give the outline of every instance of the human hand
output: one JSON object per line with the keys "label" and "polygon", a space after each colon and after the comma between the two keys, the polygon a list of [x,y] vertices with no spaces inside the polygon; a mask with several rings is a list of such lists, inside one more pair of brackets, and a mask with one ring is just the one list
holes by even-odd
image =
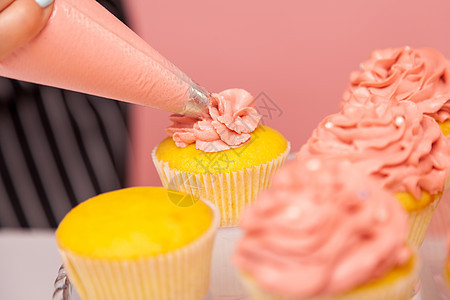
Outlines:
{"label": "human hand", "polygon": [[53,7],[53,0],[0,0],[0,61],[16,50],[29,42],[40,32],[47,22],[51,14]]}

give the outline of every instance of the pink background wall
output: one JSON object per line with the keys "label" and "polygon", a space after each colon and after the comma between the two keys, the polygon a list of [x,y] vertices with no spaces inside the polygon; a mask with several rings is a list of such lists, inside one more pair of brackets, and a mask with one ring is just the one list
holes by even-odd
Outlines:
{"label": "pink background wall", "polygon": [[[243,87],[256,96],[262,91],[283,111],[265,119],[265,123],[279,130],[290,140],[295,152],[304,143],[317,123],[326,115],[337,111],[338,102],[347,82],[350,71],[358,68],[359,63],[367,58],[373,49],[408,45],[412,47],[434,47],[450,58],[450,2],[445,0],[415,1],[365,1],[361,0],[341,1],[332,0],[306,1],[256,1],[230,0],[226,1],[198,0],[187,1],[167,0],[127,0],[130,24],[146,41],[203,86],[213,92],[232,87]],[[165,112],[140,107],[133,110],[134,130],[133,145],[135,150],[130,185],[161,185],[149,153],[166,136],[164,130],[169,123]],[[255,103],[262,106],[262,98]]]}

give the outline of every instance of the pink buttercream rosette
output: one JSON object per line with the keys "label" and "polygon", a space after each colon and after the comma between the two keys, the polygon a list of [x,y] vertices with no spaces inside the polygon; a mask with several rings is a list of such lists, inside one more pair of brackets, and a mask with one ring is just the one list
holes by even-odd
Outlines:
{"label": "pink buttercream rosette", "polygon": [[413,49],[409,47],[404,48],[377,50],[372,52],[370,59],[362,63],[359,71],[352,72],[350,76],[350,83],[343,97],[341,105],[360,99],[352,97],[353,93],[366,93],[400,101],[407,100],[411,101],[417,104],[421,112],[428,114],[438,121],[443,122],[450,118],[450,63],[444,56],[434,49]]}
{"label": "pink buttercream rosette", "polygon": [[432,117],[422,114],[416,104],[410,101],[398,101],[367,93],[352,94],[354,102],[344,104],[341,112],[326,117],[313,132],[312,136],[299,152],[298,157],[320,156],[335,156],[344,158],[362,166],[363,172],[381,181],[383,186],[393,193],[406,192],[414,196],[418,201],[422,196],[422,191],[427,192],[436,199],[425,207],[409,211],[411,228],[409,240],[415,245],[421,245],[425,237],[431,218],[443,192],[450,168],[450,142],[443,135],[438,125]]}
{"label": "pink buttercream rosette", "polygon": [[[244,275],[244,281],[254,299],[409,299],[418,276],[417,258],[406,244],[408,228],[407,216],[390,192],[380,187],[379,182],[372,178],[365,176],[357,166],[341,159],[323,159],[313,158],[289,163],[275,175],[271,188],[260,195],[255,203],[246,210],[241,223],[244,235],[238,245],[234,260]],[[411,272],[391,282],[361,290],[357,288],[384,277],[392,270],[406,265],[412,258],[414,262]]]}
{"label": "pink buttercream rosette", "polygon": [[[208,200],[217,205],[221,213],[221,227],[237,226],[240,219],[241,212],[245,206],[254,201],[259,192],[268,187],[272,176],[284,163],[290,150],[290,145],[288,142],[285,151],[267,162],[247,168],[238,170],[232,172],[225,170],[219,173],[204,173],[200,174],[181,171],[169,166],[169,162],[160,160],[156,156],[156,147],[151,155],[164,187],[189,193],[199,198]],[[195,118],[179,115],[171,115],[173,125],[166,129],[178,147],[185,147],[191,144],[195,144],[196,148],[205,152],[219,152],[241,147],[251,140],[251,134],[258,126],[262,116],[254,109],[254,97],[243,89],[229,89],[213,95],[213,99],[209,107],[209,114],[200,118]]]}
{"label": "pink buttercream rosette", "polygon": [[165,130],[173,139],[178,147],[185,147],[190,144],[195,143],[197,149],[207,152],[216,152],[240,147],[250,140],[251,136],[250,133],[256,129],[261,119],[261,116],[254,107],[254,99],[252,95],[246,91],[241,89],[228,89],[217,94],[213,94],[212,101],[209,107],[209,114],[199,119],[177,114],[170,116],[170,120],[174,123]]}
{"label": "pink buttercream rosette", "polygon": [[325,117],[313,132],[311,137],[299,152],[298,157],[317,156],[336,156],[343,157],[363,166],[364,172],[373,176],[382,181],[383,186],[395,193],[400,192],[408,192],[420,199],[422,190],[426,191],[431,194],[437,194],[443,192],[450,167],[450,142],[445,138],[436,122],[430,117],[422,114],[416,105],[409,101],[396,101],[377,96],[370,95],[357,97],[353,95],[358,101],[359,105],[345,105],[340,113],[333,114]]}

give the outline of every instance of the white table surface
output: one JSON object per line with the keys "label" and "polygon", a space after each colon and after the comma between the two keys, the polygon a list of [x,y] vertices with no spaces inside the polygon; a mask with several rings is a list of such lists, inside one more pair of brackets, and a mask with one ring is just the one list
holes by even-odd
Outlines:
{"label": "white table surface", "polygon": [[[53,292],[53,283],[56,277],[61,262],[57,250],[53,231],[47,230],[33,230],[29,231],[19,230],[0,230],[0,300],[50,300]],[[425,261],[425,265],[422,271],[422,287],[421,295],[416,296],[414,300],[430,300],[449,299],[438,291],[439,279],[436,275],[442,267],[442,259],[444,251],[445,242],[443,240],[429,239],[428,237],[421,250],[427,254]]]}
{"label": "white table surface", "polygon": [[56,277],[61,261],[57,250],[53,231],[47,230],[35,230],[31,231],[13,230],[2,230],[0,233],[0,300],[50,300],[54,291],[53,284]]}

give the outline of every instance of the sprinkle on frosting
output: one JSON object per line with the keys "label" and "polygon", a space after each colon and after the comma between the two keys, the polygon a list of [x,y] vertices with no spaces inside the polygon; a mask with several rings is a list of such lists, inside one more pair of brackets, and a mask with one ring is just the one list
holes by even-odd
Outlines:
{"label": "sprinkle on frosting", "polygon": [[178,147],[185,147],[190,144],[195,143],[197,149],[207,152],[216,152],[240,147],[249,141],[251,137],[250,133],[254,131],[260,122],[261,116],[253,106],[254,98],[247,91],[240,89],[229,89],[213,95],[214,99],[209,108],[209,115],[199,119],[177,114],[171,116],[170,120],[174,123],[165,130],[173,139]]}
{"label": "sprinkle on frosting", "polygon": [[377,50],[372,53],[370,59],[360,65],[361,70],[352,72],[350,76],[350,84],[343,97],[342,104],[353,100],[352,93],[369,93],[375,95],[379,95],[391,99],[404,100],[408,100],[416,103],[422,112],[428,114],[440,122],[444,122],[450,118],[450,63],[444,56],[434,49],[413,49],[409,47],[403,47],[405,48]]}
{"label": "sprinkle on frosting", "polygon": [[404,124],[405,120],[404,117],[400,116],[399,116],[395,118],[394,123],[397,127],[399,127]]}
{"label": "sprinkle on frosting", "polygon": [[[373,95],[367,97],[353,94],[355,101],[351,104],[344,105],[341,112],[326,117],[314,131],[311,137],[299,152],[298,157],[311,156],[341,156],[361,165],[365,166],[364,170],[383,181],[383,186],[395,193],[400,192],[410,192],[416,199],[420,199],[422,190],[432,194],[436,194],[443,191],[450,166],[450,142],[445,138],[436,122],[430,117],[422,114],[414,103],[409,101],[396,101]],[[334,126],[328,127],[329,122]]]}
{"label": "sprinkle on frosting", "polygon": [[347,161],[339,159],[314,159],[290,162],[275,175],[271,188],[260,195],[255,203],[248,207],[243,216],[241,224],[244,234],[242,240],[238,243],[234,261],[242,271],[256,281],[261,288],[267,292],[291,298],[304,298],[340,294],[384,276],[391,270],[404,265],[409,261],[411,253],[405,244],[408,227],[407,216],[392,194],[379,186],[379,182],[370,177],[364,176],[356,166]]}

